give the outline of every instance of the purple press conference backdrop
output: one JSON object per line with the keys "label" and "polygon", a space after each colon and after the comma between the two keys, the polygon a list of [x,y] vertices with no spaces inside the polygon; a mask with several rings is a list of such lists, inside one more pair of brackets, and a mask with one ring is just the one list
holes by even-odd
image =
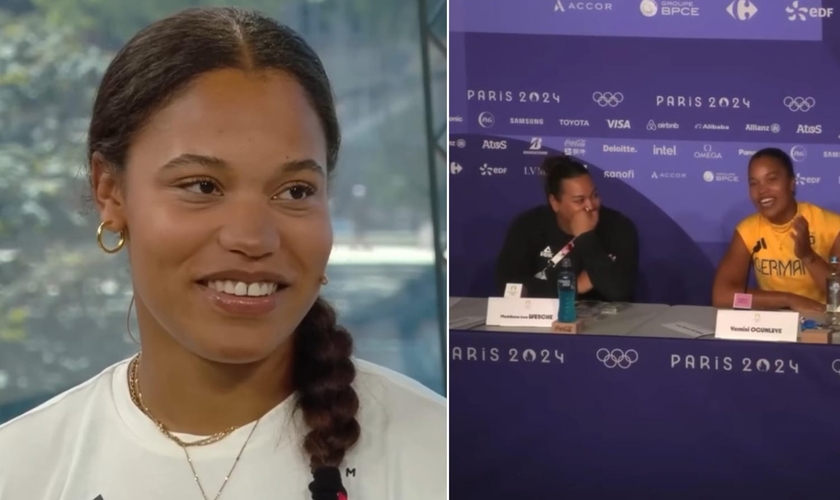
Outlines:
{"label": "purple press conference backdrop", "polygon": [[495,260],[510,221],[523,210],[544,202],[538,166],[546,154],[562,151],[582,159],[594,175],[604,203],[625,213],[635,221],[640,232],[641,270],[637,301],[665,303],[708,304],[712,275],[739,219],[752,212],[745,172],[749,156],[761,147],[776,146],[788,151],[795,160],[799,198],[840,212],[840,39],[839,0],[704,0],[686,1],[450,0],[450,294],[454,296],[494,296],[493,273]]}

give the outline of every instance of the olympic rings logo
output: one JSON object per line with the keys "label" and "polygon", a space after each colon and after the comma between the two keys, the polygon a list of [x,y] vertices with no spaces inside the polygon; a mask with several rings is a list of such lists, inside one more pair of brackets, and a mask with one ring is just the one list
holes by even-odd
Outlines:
{"label": "olympic rings logo", "polygon": [[616,349],[610,350],[605,348],[601,348],[596,353],[596,358],[608,368],[613,368],[618,367],[626,370],[638,360],[639,356],[636,350],[630,349],[623,351],[620,349]]}
{"label": "olympic rings logo", "polygon": [[798,111],[806,112],[815,106],[816,102],[813,97],[794,97],[788,96],[784,98],[783,103],[790,111],[795,112],[800,112]]}
{"label": "olympic rings logo", "polygon": [[592,96],[594,102],[596,102],[599,106],[604,107],[608,106],[612,107],[616,107],[623,101],[624,97],[622,93],[618,92],[614,93],[610,92],[594,92]]}
{"label": "olympic rings logo", "polygon": [[832,370],[839,375],[840,375],[840,359],[835,359],[832,363]]}

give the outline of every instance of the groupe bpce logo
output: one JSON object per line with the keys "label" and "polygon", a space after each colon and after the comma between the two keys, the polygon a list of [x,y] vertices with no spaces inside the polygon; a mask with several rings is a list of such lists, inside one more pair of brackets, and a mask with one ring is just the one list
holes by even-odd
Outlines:
{"label": "groupe bpce logo", "polygon": [[626,369],[633,365],[639,358],[638,352],[633,349],[628,349],[627,351],[623,351],[620,349],[614,349],[610,350],[605,348],[601,348],[596,353],[596,358],[608,368],[619,368]]}
{"label": "groupe bpce logo", "polygon": [[608,107],[606,106],[614,107],[618,106],[624,99],[624,95],[620,92],[594,92],[592,95],[592,100],[602,107]]}
{"label": "groupe bpce logo", "polygon": [[790,111],[795,112],[806,112],[815,106],[816,102],[813,97],[796,97],[786,96],[783,101],[783,103]]}

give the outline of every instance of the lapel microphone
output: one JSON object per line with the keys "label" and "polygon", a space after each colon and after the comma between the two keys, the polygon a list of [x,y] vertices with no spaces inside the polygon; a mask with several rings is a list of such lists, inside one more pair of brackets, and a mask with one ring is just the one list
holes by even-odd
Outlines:
{"label": "lapel microphone", "polygon": [[309,489],[312,494],[312,500],[348,500],[346,489],[342,486],[341,473],[337,467],[318,467],[313,472],[313,481],[309,484]]}

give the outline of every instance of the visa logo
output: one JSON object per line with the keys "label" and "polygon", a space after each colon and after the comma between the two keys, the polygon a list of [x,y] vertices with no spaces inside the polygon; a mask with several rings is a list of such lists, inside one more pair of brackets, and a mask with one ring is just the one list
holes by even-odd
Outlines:
{"label": "visa logo", "polygon": [[629,120],[607,119],[607,124],[610,129],[631,129],[631,125]]}

